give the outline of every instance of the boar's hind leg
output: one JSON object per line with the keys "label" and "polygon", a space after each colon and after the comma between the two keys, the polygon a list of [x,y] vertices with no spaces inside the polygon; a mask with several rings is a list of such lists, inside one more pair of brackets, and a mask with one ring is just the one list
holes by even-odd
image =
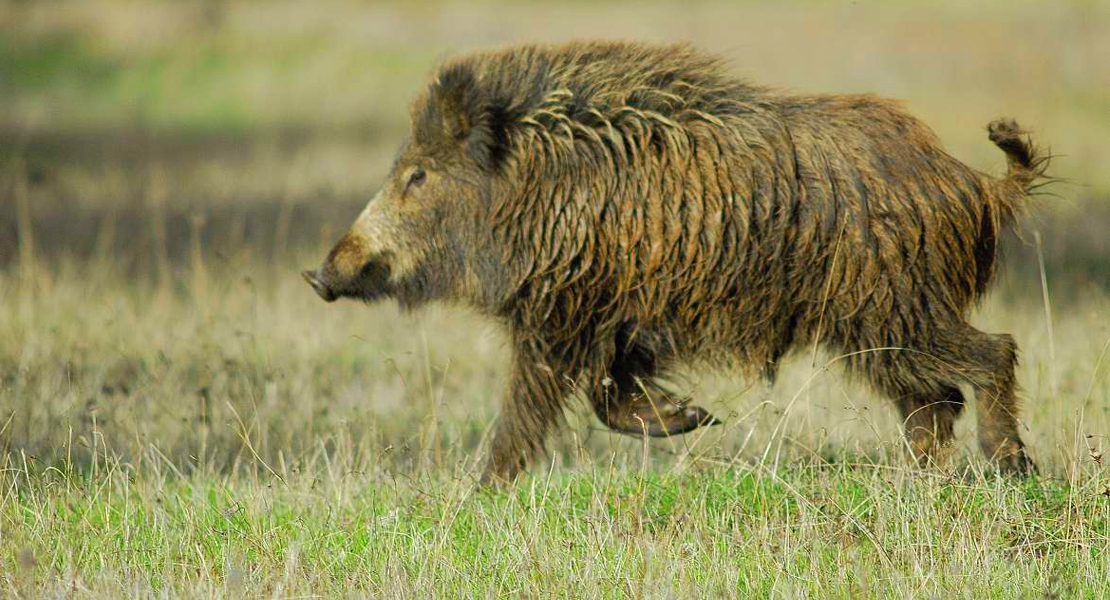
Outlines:
{"label": "boar's hind leg", "polygon": [[948,385],[941,385],[928,392],[923,392],[922,388],[895,396],[903,421],[903,427],[910,451],[917,462],[923,467],[942,461],[952,443],[954,422],[962,410],[964,403],[963,395],[958,388]]}
{"label": "boar's hind leg", "polygon": [[997,462],[1003,471],[1026,474],[1034,469],[1019,435],[1015,394],[1014,369],[1017,360],[1015,344],[1009,336],[985,334],[965,324],[943,329],[934,336],[935,342],[928,348],[914,348],[912,344],[905,344],[906,350],[884,351],[860,355],[871,381],[898,404],[904,421],[905,433],[911,450],[920,463],[927,464],[937,458],[942,449],[951,444],[953,423],[961,411],[964,400],[956,385],[963,380],[974,387],[978,404],[979,437],[981,447],[988,458]]}
{"label": "boar's hind leg", "polygon": [[620,348],[607,377],[593,385],[591,400],[596,414],[610,429],[621,433],[659,437],[682,434],[702,426],[721,423],[704,409],[689,404],[688,400],[676,398],[652,379],[657,373],[656,359],[647,349],[633,345],[627,348]]}
{"label": "boar's hind leg", "polygon": [[930,353],[920,353],[910,350],[883,350],[857,354],[868,378],[877,389],[892,399],[899,408],[909,452],[921,466],[927,466],[940,461],[952,442],[954,421],[963,409],[964,397],[943,370],[938,368]]}
{"label": "boar's hind leg", "polygon": [[1004,472],[1022,474],[1035,471],[1035,465],[1029,457],[1019,434],[1018,411],[1015,393],[1015,369],[1017,362],[1017,347],[1010,335],[990,335],[967,326],[950,340],[958,353],[952,358],[975,389],[978,413],[978,424],[980,447],[989,460],[996,461]]}

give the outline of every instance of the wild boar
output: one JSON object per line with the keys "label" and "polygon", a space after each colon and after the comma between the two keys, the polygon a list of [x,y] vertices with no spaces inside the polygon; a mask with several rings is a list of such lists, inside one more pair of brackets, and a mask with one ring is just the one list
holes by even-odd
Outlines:
{"label": "wild boar", "polygon": [[787,351],[816,344],[846,357],[847,369],[896,402],[914,457],[927,463],[953,439],[953,423],[966,402],[958,386],[964,382],[976,389],[980,446],[1004,471],[1024,473],[1034,468],[1019,434],[1014,371],[1018,350],[1010,335],[982,333],[967,323],[969,309],[987,290],[996,268],[998,238],[1044,173],[1048,162],[1012,120],[990,123],[988,136],[1008,157],[1008,173],[998,178],[975,171],[946,153],[934,133],[892,101],[869,95],[789,95],[733,78],[721,60],[681,45],[581,42],[555,46],[529,45],[463,56],[440,67],[411,106],[411,131],[381,189],[319,267],[303,275],[324,300],[393,298],[409,309],[438,299],[460,302],[503,323],[510,335],[513,359],[508,390],[490,453],[485,479],[512,479],[540,450],[562,420],[568,396],[583,390],[600,420],[615,431],[656,436],[680,434],[719,421],[657,381],[678,362],[698,361],[771,378]]}

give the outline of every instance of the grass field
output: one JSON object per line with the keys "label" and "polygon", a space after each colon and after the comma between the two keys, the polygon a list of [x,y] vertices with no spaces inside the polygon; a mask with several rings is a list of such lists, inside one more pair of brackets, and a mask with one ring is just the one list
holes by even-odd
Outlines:
{"label": "grass field", "polygon": [[[150,3],[92,1],[0,4],[0,314],[0,597],[171,597],[960,598],[1110,598],[1110,343],[1110,118],[1110,8],[1097,2],[695,3],[446,4]],[[726,423],[682,438],[649,442],[610,434],[585,410],[574,411],[543,462],[514,486],[487,490],[476,485],[509,358],[502,330],[459,308],[437,307],[407,316],[391,305],[322,304],[296,273],[316,263],[378,184],[405,130],[405,103],[434,63],[450,52],[509,41],[597,36],[695,40],[759,81],[806,91],[871,91],[905,98],[963,160],[990,172],[1004,168],[982,125],[1001,114],[1018,116],[1060,155],[1053,170],[1066,178],[1007,242],[1007,263],[997,288],[972,319],[984,331],[1013,333],[1022,351],[1023,434],[1042,473],[1026,480],[998,477],[977,451],[974,401],[957,425],[958,448],[950,464],[924,472],[907,466],[896,412],[886,402],[841,376],[837,356],[801,352],[786,365],[775,387],[690,365],[673,382]]]}
{"label": "grass field", "polygon": [[505,353],[496,330],[448,309],[401,318],[393,307],[322,306],[294,277],[249,273],[252,261],[240,268],[176,272],[190,287],[136,283],[104,266],[66,265],[30,286],[4,275],[0,355],[4,412],[0,560],[5,594],[28,596],[185,596],[606,597],[762,596],[783,597],[1102,597],[1110,587],[1110,477],[1100,461],[1110,426],[1109,302],[1105,297],[1079,300],[1057,315],[1050,345],[1040,304],[991,300],[979,322],[984,328],[1014,332],[1026,353],[1019,375],[1025,386],[1027,436],[1043,475],[1030,480],[997,479],[976,452],[971,415],[959,423],[960,455],[946,468],[921,473],[905,466],[898,425],[889,407],[822,368],[835,357],[797,357],[773,389],[693,369],[682,380],[726,425],[672,441],[641,442],[606,433],[579,414],[532,477],[503,491],[476,488],[481,446],[495,412]]}

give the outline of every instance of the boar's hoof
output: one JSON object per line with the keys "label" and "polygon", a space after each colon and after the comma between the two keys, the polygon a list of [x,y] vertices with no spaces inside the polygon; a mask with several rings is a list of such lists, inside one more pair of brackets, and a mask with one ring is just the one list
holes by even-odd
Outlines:
{"label": "boar's hoof", "polygon": [[1028,455],[1022,446],[1005,455],[999,456],[996,459],[999,470],[1003,475],[1012,476],[1027,476],[1036,475],[1038,472],[1036,465]]}
{"label": "boar's hoof", "polygon": [[613,431],[633,435],[647,435],[653,437],[665,437],[687,433],[699,427],[721,424],[722,422],[703,408],[687,404],[654,403],[646,399],[640,399],[626,406],[624,414],[610,416],[606,423]]}

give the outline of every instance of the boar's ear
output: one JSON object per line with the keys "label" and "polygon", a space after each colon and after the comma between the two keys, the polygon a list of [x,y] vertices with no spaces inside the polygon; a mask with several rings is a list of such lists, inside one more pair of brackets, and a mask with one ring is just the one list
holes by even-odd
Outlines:
{"label": "boar's ear", "polygon": [[468,136],[477,115],[474,114],[477,102],[477,87],[472,71],[462,65],[453,65],[442,72],[436,82],[433,96],[436,110],[441,120],[442,131],[449,139],[464,140]]}
{"label": "boar's ear", "polygon": [[456,64],[445,69],[434,84],[433,99],[434,112],[438,115],[443,138],[460,145],[465,153],[487,170],[496,170],[506,151],[507,111],[503,102],[490,98],[484,93],[468,65]]}

